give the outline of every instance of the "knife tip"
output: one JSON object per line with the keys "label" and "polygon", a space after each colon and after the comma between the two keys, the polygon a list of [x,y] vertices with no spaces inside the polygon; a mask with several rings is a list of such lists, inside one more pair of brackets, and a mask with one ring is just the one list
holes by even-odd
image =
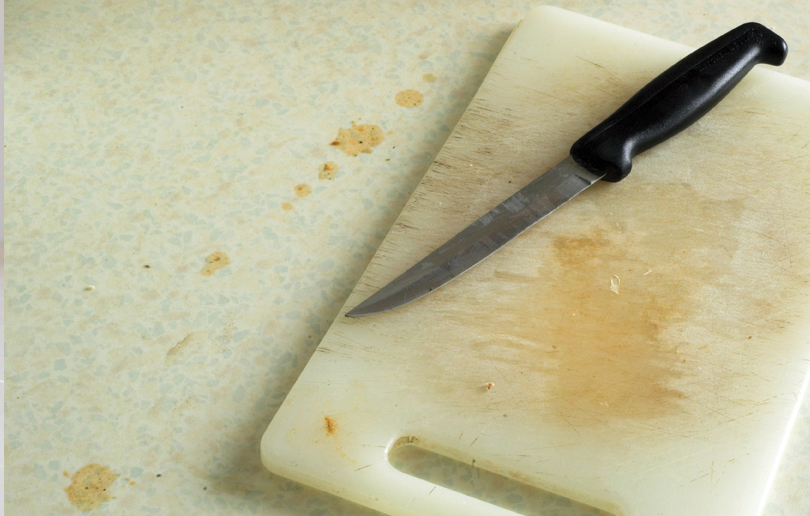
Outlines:
{"label": "knife tip", "polygon": [[351,310],[345,314],[345,317],[354,318],[358,318],[368,314],[362,312],[362,311],[358,310],[359,306]]}

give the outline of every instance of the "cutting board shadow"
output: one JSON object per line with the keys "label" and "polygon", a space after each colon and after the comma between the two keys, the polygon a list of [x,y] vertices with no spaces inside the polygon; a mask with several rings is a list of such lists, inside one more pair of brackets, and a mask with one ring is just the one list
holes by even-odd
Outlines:
{"label": "cutting board shadow", "polygon": [[[712,112],[686,131],[635,159],[633,173],[619,184],[596,184],[475,268],[427,297],[394,311],[352,321],[339,315],[262,438],[262,461],[274,472],[393,515],[457,514],[504,515],[515,513],[397,470],[387,456],[403,440],[417,440],[423,448],[621,516],[758,515],[808,381],[810,318],[810,84],[759,66]],[[532,10],[509,38],[479,90],[391,230],[344,307],[341,315],[565,156],[572,142],[619,106],[648,81],[690,51],[683,46],[554,8]]]}

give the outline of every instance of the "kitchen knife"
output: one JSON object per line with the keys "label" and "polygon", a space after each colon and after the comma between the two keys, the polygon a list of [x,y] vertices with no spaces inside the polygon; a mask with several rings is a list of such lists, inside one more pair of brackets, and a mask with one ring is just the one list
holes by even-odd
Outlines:
{"label": "kitchen knife", "polygon": [[574,143],[568,157],[483,216],[346,314],[347,317],[361,317],[389,310],[420,298],[455,278],[499,249],[508,242],[598,180],[617,182],[629,175],[633,157],[682,131],[709,111],[732,90],[756,64],[782,65],[787,55],[787,44],[782,38],[758,23],[746,23],[730,31],[688,55],[647,84],[615,112]]}

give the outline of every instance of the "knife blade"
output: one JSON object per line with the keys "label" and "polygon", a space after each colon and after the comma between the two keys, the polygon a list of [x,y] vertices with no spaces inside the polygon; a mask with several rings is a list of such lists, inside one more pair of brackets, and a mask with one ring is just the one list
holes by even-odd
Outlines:
{"label": "knife blade", "polygon": [[574,143],[568,157],[497,206],[347,313],[346,317],[362,317],[393,309],[420,298],[449,282],[492,254],[527,229],[600,179],[609,182],[619,182],[631,172],[633,157],[680,132],[703,116],[722,100],[756,64],[782,65],[787,55],[787,44],[782,38],[760,24],[751,22],[739,26],[693,52],[666,70],[641,89],[616,111]]}

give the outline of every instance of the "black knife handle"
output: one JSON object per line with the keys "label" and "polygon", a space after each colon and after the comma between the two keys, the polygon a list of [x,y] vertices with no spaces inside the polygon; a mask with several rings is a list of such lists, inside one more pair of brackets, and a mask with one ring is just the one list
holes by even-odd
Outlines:
{"label": "black knife handle", "polygon": [[782,38],[762,25],[754,22],[741,25],[688,55],[647,84],[615,112],[573,144],[570,153],[576,162],[598,176],[604,174],[603,181],[618,182],[630,173],[633,157],[673,136],[693,123],[709,111],[732,90],[756,64],[762,63],[778,66],[783,63],[787,55],[787,44]]}

